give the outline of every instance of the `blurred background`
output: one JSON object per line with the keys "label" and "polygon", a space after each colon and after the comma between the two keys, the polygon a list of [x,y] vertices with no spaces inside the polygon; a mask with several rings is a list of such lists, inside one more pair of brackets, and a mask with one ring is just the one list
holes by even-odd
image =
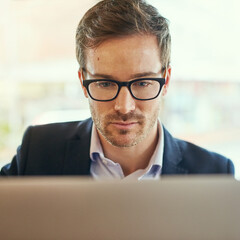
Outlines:
{"label": "blurred background", "polygon": [[[169,19],[172,38],[172,79],[168,95],[164,101],[164,106],[161,116],[162,122],[174,136],[187,140],[213,151],[218,152],[232,159],[235,165],[236,173],[236,178],[240,179],[240,64],[239,52],[240,32],[239,30],[240,18],[238,11],[240,4],[237,0],[148,0],[159,9],[161,14]],[[87,102],[82,93],[77,74],[78,66],[75,56],[75,32],[79,21],[85,12],[98,1],[86,0],[1,0],[0,15],[0,167],[10,161],[21,141],[24,131],[28,125],[65,121],[81,120],[90,116]]]}

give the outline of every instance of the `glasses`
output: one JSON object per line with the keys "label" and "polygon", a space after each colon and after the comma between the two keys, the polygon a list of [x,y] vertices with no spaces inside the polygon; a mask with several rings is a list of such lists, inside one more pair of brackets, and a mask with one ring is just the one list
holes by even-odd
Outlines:
{"label": "glasses", "polygon": [[151,100],[157,98],[160,93],[162,88],[165,83],[165,78],[141,78],[137,79],[127,82],[120,82],[115,80],[107,79],[99,79],[83,80],[83,86],[86,88],[89,95],[93,100],[98,101],[111,101],[115,99],[118,95],[120,91],[123,86],[127,87],[129,91],[133,98],[144,101]]}

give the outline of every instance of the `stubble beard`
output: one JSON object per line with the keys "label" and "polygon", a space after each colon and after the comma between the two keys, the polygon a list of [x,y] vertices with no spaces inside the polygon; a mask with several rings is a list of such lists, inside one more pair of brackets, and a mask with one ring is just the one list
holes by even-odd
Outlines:
{"label": "stubble beard", "polygon": [[[99,115],[95,110],[93,106],[90,103],[90,109],[93,121],[97,129],[107,142],[116,147],[124,148],[127,147],[131,147],[135,146],[139,143],[141,142],[148,136],[155,125],[159,115],[160,108],[157,108],[153,115],[146,117],[144,115],[140,114],[133,113],[123,114],[117,112],[114,114],[109,114],[105,116],[101,119]],[[126,142],[121,142],[121,136],[126,136],[126,138],[128,134],[131,134],[131,130],[119,129],[117,133],[119,133],[117,135],[112,133],[112,131],[108,130],[108,126],[110,122],[115,121],[127,121],[129,120],[137,121],[137,122],[140,126],[138,131],[135,133],[135,137]]]}

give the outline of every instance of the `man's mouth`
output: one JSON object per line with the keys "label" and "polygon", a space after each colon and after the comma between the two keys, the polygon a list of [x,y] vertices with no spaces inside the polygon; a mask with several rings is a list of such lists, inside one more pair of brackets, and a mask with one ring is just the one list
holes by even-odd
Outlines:
{"label": "man's mouth", "polygon": [[116,128],[119,129],[129,130],[136,126],[138,123],[137,121],[131,121],[127,122],[119,121],[116,121],[109,123]]}

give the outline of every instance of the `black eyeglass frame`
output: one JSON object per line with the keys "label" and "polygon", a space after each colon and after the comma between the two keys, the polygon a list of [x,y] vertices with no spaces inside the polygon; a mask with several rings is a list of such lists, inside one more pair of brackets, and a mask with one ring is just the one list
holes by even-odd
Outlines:
{"label": "black eyeglass frame", "polygon": [[[133,98],[142,101],[146,101],[154,99],[158,97],[161,91],[161,90],[165,83],[165,78],[138,78],[140,79],[135,79],[131,81],[126,81],[122,82],[110,79],[95,79],[83,80],[83,86],[86,88],[89,95],[92,99],[96,101],[107,102],[116,99],[121,89],[121,87],[126,86],[128,89],[130,93]],[[115,97],[112,98],[107,100],[103,100],[95,99],[91,94],[89,90],[89,85],[94,82],[98,82],[99,81],[106,81],[116,83],[118,86],[118,90],[115,96]],[[151,98],[145,99],[143,99],[135,97],[131,90],[131,85],[135,82],[139,81],[143,81],[144,80],[152,80],[156,81],[160,83],[160,87],[158,92],[156,96]]]}

